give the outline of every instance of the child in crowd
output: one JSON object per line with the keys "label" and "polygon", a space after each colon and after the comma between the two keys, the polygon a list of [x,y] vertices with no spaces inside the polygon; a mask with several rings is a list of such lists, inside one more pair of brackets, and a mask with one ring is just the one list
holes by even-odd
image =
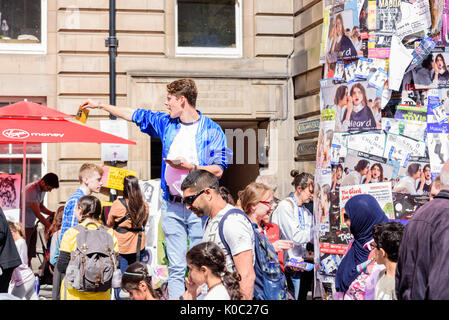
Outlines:
{"label": "child in crowd", "polygon": [[[100,192],[102,185],[101,178],[103,174],[103,168],[93,163],[84,163],[80,168],[78,172],[79,182],[80,183],[78,188],[66,201],[62,218],[59,241],[61,244],[64,233],[70,228],[78,224],[75,213],[79,199],[83,196],[89,195]],[[59,300],[60,298],[61,273],[55,264],[53,280],[52,300]],[[56,251],[52,260],[54,262],[58,261],[59,251]]]}
{"label": "child in crowd", "polygon": [[122,276],[121,285],[122,289],[129,293],[131,300],[165,300],[167,296],[167,282],[158,281],[158,279],[149,265],[141,262],[135,262],[128,266]]}
{"label": "child in crowd", "polygon": [[226,261],[225,254],[219,246],[213,242],[203,242],[193,247],[187,252],[186,259],[189,272],[189,276],[186,280],[186,285],[188,291],[194,299],[197,295],[198,286],[205,283],[208,287],[208,291],[203,300],[240,300],[241,296],[239,287],[240,275],[236,272],[229,272],[226,267]]}
{"label": "child in crowd", "polygon": [[22,261],[22,264],[15,268],[11,278],[10,289],[9,293],[21,299],[32,300],[38,300],[38,296],[35,290],[35,276],[32,270],[28,265],[27,245],[25,239],[25,233],[21,223],[8,221],[8,223],[18,251]]}
{"label": "child in crowd", "polygon": [[[93,196],[89,195],[80,198],[74,213],[78,223],[85,228],[92,230],[100,229],[102,222],[100,221],[101,211],[101,204],[99,199]],[[77,242],[79,231],[78,226],[75,226],[68,229],[64,234],[60,244],[60,253],[56,265],[57,270],[61,273],[65,275],[68,266],[71,259],[71,252],[76,250],[78,246]],[[68,283],[63,279],[61,282],[60,297],[65,300],[111,300],[111,289],[104,291],[80,291],[73,287]],[[113,230],[114,229],[108,228],[107,232],[112,238],[113,248],[111,248],[116,256],[118,256],[118,243]]]}
{"label": "child in crowd", "polygon": [[57,259],[55,259],[59,254],[59,249],[60,239],[62,220],[64,210],[64,206],[59,206],[57,210],[56,211],[53,221],[49,229],[48,230],[48,238],[51,239],[50,244],[50,263],[53,268],[56,263]]}
{"label": "child in crowd", "polygon": [[374,298],[376,300],[397,300],[395,289],[395,275],[399,248],[405,227],[400,222],[392,221],[394,222],[381,223],[374,226],[373,231],[373,237],[375,244],[376,260],[378,264],[383,264],[386,268],[379,273],[376,283]]}

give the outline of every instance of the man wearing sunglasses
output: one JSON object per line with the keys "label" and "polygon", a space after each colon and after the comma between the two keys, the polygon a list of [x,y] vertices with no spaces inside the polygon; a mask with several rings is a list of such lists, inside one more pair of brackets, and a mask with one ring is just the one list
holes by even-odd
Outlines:
{"label": "man wearing sunglasses", "polygon": [[194,169],[202,169],[210,172],[219,179],[232,156],[232,152],[227,148],[226,137],[220,126],[196,109],[197,89],[195,82],[191,79],[179,79],[168,84],[165,103],[168,113],[155,112],[145,109],[135,109],[123,106],[112,106],[89,100],[84,103],[82,108],[102,109],[117,117],[133,122],[139,127],[141,131],[155,138],[160,138],[162,142],[162,153],[161,186],[163,193],[163,199],[161,209],[161,223],[165,238],[169,265],[169,277],[168,286],[169,298],[176,298],[184,293],[184,278],[186,267],[187,239],[190,239],[190,248],[200,241],[203,233],[201,219],[187,209],[181,202],[182,197],[181,184],[184,178]]}
{"label": "man wearing sunglasses", "polygon": [[184,180],[181,186],[184,195],[183,202],[188,210],[192,210],[199,218],[208,217],[204,230],[202,241],[205,242],[211,241],[216,243],[224,252],[226,256],[226,263],[228,270],[232,271],[237,270],[241,277],[240,288],[243,299],[252,299],[253,295],[255,278],[254,265],[255,260],[254,249],[255,242],[253,229],[250,222],[245,217],[238,213],[231,213],[224,222],[223,227],[223,235],[225,240],[229,247],[230,253],[225,247],[220,238],[218,226],[224,215],[235,207],[227,203],[221,196],[219,192],[219,183],[217,177],[209,172],[204,170],[194,170]]}

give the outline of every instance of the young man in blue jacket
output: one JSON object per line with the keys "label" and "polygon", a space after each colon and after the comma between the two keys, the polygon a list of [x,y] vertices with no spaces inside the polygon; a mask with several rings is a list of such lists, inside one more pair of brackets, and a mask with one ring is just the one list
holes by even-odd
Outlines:
{"label": "young man in blue jacket", "polygon": [[166,242],[167,254],[169,262],[169,276],[168,289],[170,298],[177,298],[185,292],[184,279],[186,267],[187,236],[190,240],[190,247],[200,242],[203,234],[202,221],[181,203],[182,196],[181,183],[190,171],[198,169],[208,170],[219,179],[227,167],[228,161],[232,155],[226,144],[226,137],[219,125],[201,113],[196,107],[197,90],[195,82],[191,79],[179,79],[167,84],[167,95],[165,103],[168,113],[156,112],[144,109],[136,109],[129,107],[108,105],[90,100],[84,103],[84,108],[97,108],[102,109],[119,118],[133,122],[139,127],[141,131],[155,138],[160,138],[162,142],[162,156],[161,185],[163,194],[161,222]]}

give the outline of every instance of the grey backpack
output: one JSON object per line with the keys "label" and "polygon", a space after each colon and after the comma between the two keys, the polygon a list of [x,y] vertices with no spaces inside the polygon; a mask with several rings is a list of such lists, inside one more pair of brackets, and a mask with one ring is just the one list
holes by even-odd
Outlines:
{"label": "grey backpack", "polygon": [[113,287],[113,281],[117,276],[117,272],[121,274],[118,268],[118,253],[114,253],[114,244],[112,236],[107,232],[108,228],[100,224],[97,229],[91,230],[81,225],[74,226],[79,232],[76,239],[77,246],[75,250],[71,252],[71,258],[67,267],[66,274],[66,280],[71,287],[79,291],[98,292],[103,292]]}

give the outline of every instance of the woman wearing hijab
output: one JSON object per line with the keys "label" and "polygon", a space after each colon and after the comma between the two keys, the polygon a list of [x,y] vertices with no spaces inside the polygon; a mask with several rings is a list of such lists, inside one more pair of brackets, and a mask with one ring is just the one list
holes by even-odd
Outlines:
{"label": "woman wearing hijab", "polygon": [[[365,194],[353,196],[346,204],[345,209],[347,216],[346,222],[354,238],[349,247],[337,270],[335,282],[335,287],[337,292],[336,299],[355,300],[360,300],[367,299],[368,292],[365,290],[370,281],[370,271],[374,273],[374,267],[369,263],[370,252],[369,248],[372,241],[373,228],[375,224],[388,222],[388,219],[376,200],[373,196]],[[377,265],[377,273],[381,266]]]}

